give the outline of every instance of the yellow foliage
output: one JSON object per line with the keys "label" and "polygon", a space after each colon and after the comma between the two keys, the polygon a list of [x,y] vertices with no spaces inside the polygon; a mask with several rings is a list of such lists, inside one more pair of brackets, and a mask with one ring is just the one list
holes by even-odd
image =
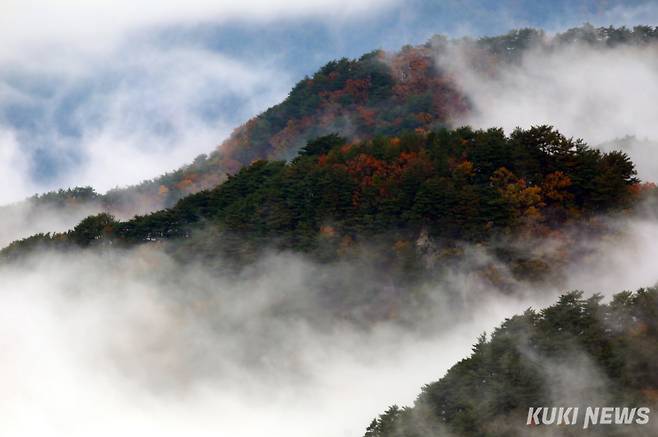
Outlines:
{"label": "yellow foliage", "polygon": [[506,202],[516,209],[517,216],[536,221],[542,220],[542,216],[540,209],[545,206],[542,194],[542,188],[538,186],[527,186],[525,179],[518,179],[512,172],[502,167],[495,171],[491,178],[491,181]]}
{"label": "yellow foliage", "polygon": [[510,184],[515,183],[517,179],[515,175],[511,171],[504,167],[501,167],[494,172],[490,179],[493,185],[499,189],[501,189]]}
{"label": "yellow foliage", "polygon": [[573,195],[566,190],[572,185],[572,181],[570,177],[559,171],[551,173],[546,176],[542,185],[544,196],[549,200],[556,202],[565,202],[573,199]]}
{"label": "yellow foliage", "polygon": [[456,174],[468,177],[468,176],[472,176],[474,172],[474,166],[472,162],[467,160],[465,160],[459,164],[455,167],[454,171]]}

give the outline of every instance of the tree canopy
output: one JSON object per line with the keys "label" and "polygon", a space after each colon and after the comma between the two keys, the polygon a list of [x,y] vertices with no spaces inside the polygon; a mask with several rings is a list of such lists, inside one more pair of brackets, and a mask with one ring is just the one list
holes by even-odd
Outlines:
{"label": "tree canopy", "polygon": [[[551,388],[557,385],[577,384],[588,404],[605,399],[606,405],[655,405],[658,388],[658,319],[658,288],[618,293],[609,304],[602,304],[600,294],[585,299],[582,292],[574,291],[561,296],[556,304],[540,311],[530,310],[506,320],[492,332],[489,340],[483,335],[473,347],[472,354],[449,369],[444,377],[423,387],[413,407],[392,406],[368,426],[364,437],[426,437],[447,435],[489,437],[527,434],[526,421],[529,407],[556,405],[555,393]],[[598,427],[595,435],[621,435],[616,427]],[[625,430],[626,435],[650,435],[641,427]],[[570,371],[583,370],[577,380],[568,380]],[[581,424],[576,431],[583,432]]]}

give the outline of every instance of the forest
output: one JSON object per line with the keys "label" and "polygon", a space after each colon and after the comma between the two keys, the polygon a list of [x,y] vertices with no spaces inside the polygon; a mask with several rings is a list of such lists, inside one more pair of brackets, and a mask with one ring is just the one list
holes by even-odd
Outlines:
{"label": "forest", "polygon": [[[410,132],[399,137],[385,136],[353,143],[333,133],[310,141],[292,161],[257,161],[237,172],[216,188],[189,195],[170,208],[121,222],[105,212],[85,219],[68,232],[39,234],[12,243],[0,252],[3,259],[16,259],[36,249],[125,248],[143,244],[160,245],[179,259],[240,266],[254,261],[267,250],[302,252],[321,262],[332,262],[367,250],[371,258],[408,278],[460,258],[462,244],[477,244],[488,249],[520,279],[541,279],[569,260],[570,237],[566,229],[577,228],[593,236],[610,233],[600,215],[624,214],[656,194],[655,185],[639,183],[629,157],[623,152],[602,153],[579,140],[567,138],[550,126],[538,126],[525,130],[517,129],[508,136],[500,129],[476,130],[466,127],[451,130],[443,128],[429,133]],[[553,238],[565,248],[555,262],[510,244],[510,239]]]}
{"label": "forest", "polygon": [[[585,298],[582,292],[575,291],[562,295],[554,305],[541,310],[528,309],[524,314],[507,319],[488,336],[484,333],[473,346],[471,356],[454,365],[440,380],[424,386],[413,407],[392,406],[369,425],[363,437],[494,436],[525,436],[532,430],[525,424],[529,406],[568,404],[572,406],[598,405],[597,402],[617,406],[639,405],[654,406],[658,398],[658,362],[654,359],[658,353],[658,288],[617,293],[608,304],[603,304],[601,294]],[[581,426],[559,426],[559,435],[652,436],[656,431],[642,426],[600,427],[585,432]],[[541,434],[543,424],[533,430],[533,434],[552,435],[558,428],[545,425],[547,434]],[[556,398],[555,387],[560,388],[565,399]],[[578,387],[577,392],[569,392],[569,384]]]}
{"label": "forest", "polygon": [[[416,2],[166,2],[156,9],[127,2],[83,2],[79,5],[40,0],[44,7],[9,8],[19,26],[0,26],[6,44],[0,52],[0,171],[7,179],[0,193],[8,204],[0,205],[0,344],[3,349],[0,436],[144,436],[429,437],[658,437],[658,185],[658,124],[658,26],[634,25],[658,18],[658,7],[649,0],[522,1]],[[589,407],[651,409],[646,424],[583,427],[582,416]],[[531,422],[533,408],[580,408],[581,420],[575,424]]]}
{"label": "forest", "polygon": [[[238,127],[221,145],[179,169],[131,187],[114,189],[88,200],[98,201],[106,212],[114,215],[129,216],[172,206],[183,197],[205,189],[211,189],[243,167],[257,160],[290,160],[312,139],[337,132],[352,143],[380,136],[400,136],[403,132],[417,131],[423,135],[438,129],[458,127],[460,118],[471,111],[471,103],[458,87],[451,72],[443,63],[461,53],[470,66],[492,77],[503,67],[518,64],[531,49],[549,53],[580,45],[605,50],[617,47],[643,47],[658,40],[658,28],[638,25],[633,29],[584,25],[550,37],[542,30],[528,28],[493,37],[450,39],[438,34],[419,46],[405,46],[399,52],[372,51],[355,60],[346,58],[330,61],[311,76],[298,81],[284,100]],[[51,200],[56,196],[67,198],[67,192],[46,194]]]}

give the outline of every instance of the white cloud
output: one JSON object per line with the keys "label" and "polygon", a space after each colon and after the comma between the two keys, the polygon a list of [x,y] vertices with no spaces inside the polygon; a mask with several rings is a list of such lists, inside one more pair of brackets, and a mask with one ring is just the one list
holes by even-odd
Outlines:
{"label": "white cloud", "polygon": [[[91,185],[100,190],[136,183],[174,169],[190,161],[198,154],[212,151],[237,125],[284,98],[294,80],[276,60],[276,52],[268,59],[229,57],[202,47],[194,42],[166,42],[157,40],[157,32],[170,26],[193,26],[199,23],[231,23],[296,18],[320,17],[324,20],[339,20],[390,6],[391,1],[282,1],[248,0],[239,2],[200,0],[182,1],[48,0],[21,1],[9,0],[3,3],[0,19],[0,108],[12,115],[30,108],[24,117],[35,125],[27,129],[12,122],[0,122],[0,128],[12,141],[5,140],[4,151],[11,147],[12,160],[2,164],[12,166],[12,171],[0,173],[0,183],[8,187],[20,175],[20,189],[0,190],[0,204],[19,200],[27,194],[68,186]],[[46,151],[48,162],[61,167],[54,178],[30,183],[35,149]],[[60,130],[66,122],[80,130],[75,136]]]}
{"label": "white cloud", "polygon": [[28,171],[29,163],[26,158],[21,152],[19,145],[12,130],[3,129],[0,125],[0,203],[9,200],[16,200],[22,198],[31,193],[34,187],[28,175]]}
{"label": "white cloud", "polygon": [[16,47],[36,46],[41,47],[61,42],[93,50],[105,47],[131,31],[173,24],[192,24],[209,21],[220,22],[231,20],[271,20],[281,18],[312,16],[335,19],[341,19],[390,6],[395,0],[244,0],[240,1],[222,0],[142,0],[138,1],[122,0],[30,0],[5,0],[0,15],[0,36],[4,42],[0,54],[12,55]]}
{"label": "white cloud", "polygon": [[0,347],[10,359],[0,361],[0,410],[0,434],[16,436],[97,436],[134,435],[185,436],[228,435],[234,437],[287,436],[361,436],[370,420],[393,404],[411,405],[421,386],[436,379],[468,353],[479,334],[498,325],[506,317],[553,303],[559,293],[573,288],[606,294],[656,283],[658,274],[652,263],[656,254],[656,221],[620,222],[622,233],[611,241],[577,241],[594,249],[593,256],[573,259],[565,284],[556,276],[543,285],[522,283],[502,292],[482,283],[471,258],[483,255],[474,247],[450,275],[421,288],[435,298],[436,305],[423,305],[424,317],[403,313],[417,324],[404,327],[394,321],[382,320],[366,328],[330,316],[332,307],[318,297],[341,292],[338,283],[374,285],[381,277],[381,272],[348,265],[318,265],[298,256],[282,254],[271,256],[236,277],[190,263],[179,265],[151,246],[131,251],[43,254],[23,265],[0,266]]}
{"label": "white cloud", "polygon": [[[484,128],[500,126],[509,131],[517,127],[527,128],[533,125],[548,124],[555,126],[566,135],[583,139],[593,146],[629,135],[634,135],[640,138],[658,139],[658,107],[655,103],[658,99],[658,46],[653,45],[645,48],[631,48],[625,47],[603,50],[574,46],[551,52],[532,50],[525,55],[520,65],[503,66],[492,76],[476,72],[464,62],[454,60],[463,59],[461,54],[453,54],[452,58],[438,61],[451,65],[456,72],[455,78],[474,106],[474,111],[460,122]],[[644,147],[631,150],[631,156],[639,163],[652,158],[656,150]],[[655,168],[642,167],[644,178],[658,180]]]}
{"label": "white cloud", "polygon": [[[191,161],[197,154],[211,152],[241,122],[281,100],[286,95],[293,79],[268,59],[243,61],[192,45],[178,45],[174,47],[160,47],[142,40],[125,41],[110,52],[99,54],[69,52],[64,59],[49,55],[40,64],[33,59],[11,66],[17,76],[28,83],[11,81],[11,77],[0,78],[1,106],[21,105],[35,108],[35,128],[23,129],[10,123],[0,126],[5,131],[3,164],[12,170],[0,173],[0,183],[14,188],[0,191],[0,204],[19,200],[35,192],[69,186],[90,185],[100,191],[136,183],[175,169]],[[30,182],[31,164],[36,146],[45,147],[56,170],[55,177],[39,184]],[[62,124],[72,125],[78,132],[72,135],[61,132]],[[39,87],[47,87],[49,92],[39,93]]]}
{"label": "white cloud", "polygon": [[[252,66],[205,50],[189,48],[160,51],[148,49],[132,51],[130,59],[124,62],[117,55],[115,69],[120,71],[119,85],[107,93],[99,93],[89,97],[74,115],[78,124],[86,127],[82,139],[74,146],[83,149],[84,159],[80,169],[63,182],[68,185],[89,184],[102,191],[118,185],[135,184],[148,177],[154,177],[188,163],[198,154],[212,151],[217,144],[229,134],[238,120],[244,120],[283,98],[292,80],[286,73],[264,63]],[[227,106],[207,120],[202,105],[222,103],[231,99],[239,99],[240,108]],[[93,118],[103,119],[99,126],[93,122]]]}
{"label": "white cloud", "polygon": [[617,26],[652,25],[658,21],[658,5],[654,2],[648,1],[643,3],[635,5],[617,5],[611,8],[602,11],[591,21],[596,24],[603,26],[608,26],[614,22]]}

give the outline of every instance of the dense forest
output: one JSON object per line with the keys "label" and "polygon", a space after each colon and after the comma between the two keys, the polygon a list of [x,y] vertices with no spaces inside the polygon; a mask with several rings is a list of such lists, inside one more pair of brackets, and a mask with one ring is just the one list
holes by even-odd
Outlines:
{"label": "dense forest", "polygon": [[241,167],[259,159],[290,159],[312,138],[336,132],[353,142],[381,135],[396,135],[412,130],[427,132],[442,127],[453,127],[460,118],[471,109],[468,99],[459,88],[450,69],[443,65],[444,59],[462,54],[473,68],[491,75],[504,66],[520,62],[524,54],[531,50],[555,51],[579,44],[605,49],[620,46],[641,46],[658,42],[658,28],[640,26],[633,28],[601,28],[585,25],[550,37],[541,30],[533,29],[516,30],[497,37],[451,39],[438,35],[419,46],[405,46],[396,54],[379,50],[366,54],[357,60],[343,59],[329,62],[313,75],[298,82],[284,101],[262,113],[237,129],[218,149],[207,156],[201,156],[189,167],[151,182],[150,190],[173,201],[188,193],[215,186],[227,173],[233,174]]}
{"label": "dense forest", "polygon": [[[471,109],[468,99],[456,84],[451,70],[442,64],[444,59],[452,59],[458,51],[470,66],[492,76],[502,67],[519,62],[529,50],[555,51],[578,44],[596,47],[603,50],[620,46],[642,46],[655,43],[658,38],[658,29],[642,25],[634,28],[601,28],[585,25],[550,37],[540,30],[522,28],[497,37],[449,39],[438,34],[419,46],[405,46],[398,52],[392,53],[376,50],[357,59],[342,59],[329,62],[314,74],[301,80],[294,86],[285,100],[263,112],[235,130],[231,136],[208,155],[200,155],[189,165],[133,187],[114,189],[103,195],[94,195],[90,199],[101,204],[103,210],[113,215],[126,217],[172,206],[186,195],[214,187],[244,166],[263,159],[283,160],[292,159],[310,139],[337,132],[352,143],[380,136],[397,136],[409,131],[425,133],[444,127],[456,127],[460,118]],[[65,191],[46,194],[52,201],[56,195],[69,200],[72,194]]]}
{"label": "dense forest", "polygon": [[[623,212],[655,192],[654,186],[638,183],[633,164],[623,152],[602,153],[579,140],[567,138],[547,125],[524,130],[518,129],[508,136],[500,129],[476,130],[466,127],[453,130],[443,129],[428,133],[411,133],[398,137],[384,137],[353,143],[333,134],[310,141],[292,161],[255,161],[215,188],[187,196],[173,207],[121,222],[106,213],[88,217],[66,233],[40,234],[13,243],[0,253],[4,259],[17,258],[35,248],[130,247],[140,244],[164,244],[167,250],[184,259],[224,259],[240,265],[256,259],[264,250],[299,250],[323,262],[353,254],[366,245],[378,247],[370,253],[410,274],[428,264],[428,258],[444,259],[459,255],[460,243],[472,243],[491,248],[497,259],[509,265],[518,277],[533,278],[548,273],[550,260],[542,260],[504,244],[504,238],[562,238],[565,248],[571,243],[563,229],[579,225],[588,233],[605,232],[605,226],[597,221],[598,215]],[[569,258],[562,252],[563,263]]]}
{"label": "dense forest", "polygon": [[[529,50],[553,51],[577,43],[604,49],[622,45],[639,46],[658,42],[658,27],[596,28],[588,25],[553,36],[528,28],[497,37],[451,40],[438,35],[418,47],[406,46],[395,54],[377,50],[356,59],[335,60],[295,85],[286,99],[238,128],[216,150],[175,171],[139,185],[98,194],[90,186],[63,190],[30,197],[33,217],[47,210],[66,210],[94,204],[100,213],[87,216],[68,231],[40,233],[15,241],[0,250],[0,264],[20,263],[33,255],[70,252],[88,254],[164,253],[186,269],[192,266],[234,279],[270,254],[302,254],[305,262],[324,267],[340,264],[339,275],[316,280],[321,311],[306,315],[303,308],[276,306],[270,312],[306,317],[321,326],[323,317],[359,322],[368,330],[384,319],[421,330],[438,326],[420,323],[437,316],[437,304],[422,286],[432,284],[448,310],[456,313],[469,302],[450,297],[449,269],[453,267],[502,293],[528,285],[533,291],[561,286],[562,273],[595,250],[576,243],[616,237],[613,219],[634,217],[638,210],[658,209],[658,187],[639,181],[635,165],[623,150],[604,152],[545,125],[506,132],[499,128],[477,129],[457,124],[473,108],[450,72],[437,61],[459,50],[474,68],[493,76],[499,67],[519,62]],[[452,367],[443,378],[424,387],[412,407],[392,406],[368,425],[364,437],[488,436],[525,436],[528,407],[568,402],[580,405],[657,405],[658,396],[658,288],[618,293],[606,304],[600,294],[587,298],[578,290],[562,295],[555,305],[508,318],[489,335],[481,335],[470,356]],[[593,430],[598,435],[652,435],[649,428],[614,428]],[[466,263],[469,249],[485,255],[479,264]],[[571,435],[571,429],[559,429],[559,435]],[[541,245],[550,246],[550,252],[537,250]],[[544,435],[557,435],[552,427]]]}
{"label": "dense forest", "polygon": [[[0,206],[0,389],[0,436],[126,436],[331,437],[658,437],[658,162],[651,154],[658,149],[658,0],[498,1],[247,2],[173,0],[154,6],[137,2],[39,2],[3,4],[0,59],[0,172],[6,173],[0,197],[21,201]],[[610,408],[613,423],[584,428],[586,409]],[[619,27],[572,23],[637,23],[648,18],[655,25]],[[557,408],[577,408],[581,415],[566,423]],[[541,407],[553,409],[548,420],[531,412]],[[637,409],[649,410],[645,424],[636,422]]]}
{"label": "dense forest", "polygon": [[[364,437],[492,436],[559,435],[655,436],[655,426],[629,425],[601,426],[583,430],[584,406],[642,406],[655,408],[658,401],[658,362],[654,359],[658,354],[658,288],[618,293],[609,304],[602,304],[600,294],[584,299],[582,291],[564,294],[556,304],[540,311],[530,310],[506,320],[488,336],[483,335],[473,347],[472,355],[453,366],[441,380],[424,386],[413,407],[392,406],[369,425]],[[581,419],[576,426],[540,425],[538,429],[526,426],[529,406],[555,406],[582,406]],[[563,400],[556,390],[564,396],[568,393],[572,396]]]}

